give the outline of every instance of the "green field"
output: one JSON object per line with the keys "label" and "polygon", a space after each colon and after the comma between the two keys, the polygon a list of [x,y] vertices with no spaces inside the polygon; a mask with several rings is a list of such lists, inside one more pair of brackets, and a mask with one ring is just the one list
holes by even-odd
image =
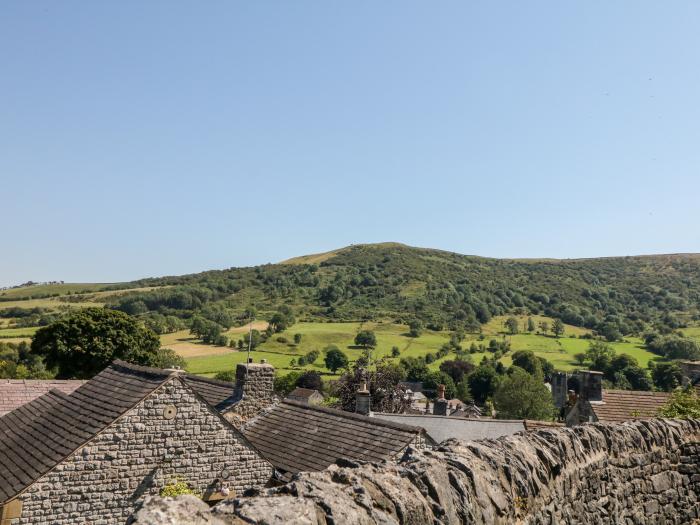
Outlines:
{"label": "green field", "polygon": [[25,328],[5,328],[0,330],[0,339],[17,338],[31,338],[36,331],[37,331],[39,327],[27,327]]}
{"label": "green field", "polygon": [[[337,323],[299,322],[287,331],[275,335],[252,352],[255,360],[266,359],[282,373],[291,372],[290,361],[299,357],[314,349],[321,351],[329,344],[336,344],[353,361],[362,355],[362,350],[353,345],[354,336],[361,329],[373,330],[377,336],[378,344],[373,357],[390,356],[392,346],[400,348],[401,356],[392,360],[397,361],[402,357],[420,357],[429,352],[436,353],[443,344],[449,341],[450,333],[426,331],[418,338],[407,337],[408,326],[390,323]],[[493,333],[480,340],[478,334],[468,334],[462,344],[465,349],[473,342],[487,344],[490,339],[508,338],[511,344],[511,351],[500,360],[508,366],[511,362],[510,355],[516,350],[528,349],[552,362],[558,370],[573,370],[579,366],[573,356],[578,353],[585,352],[589,344],[588,340],[565,336],[560,338],[535,334],[524,334],[508,335],[501,333]],[[200,345],[201,355],[192,356],[190,351],[186,359],[188,370],[194,373],[212,375],[219,371],[232,370],[237,363],[245,362],[246,352],[228,351],[221,349],[209,355],[210,346]],[[618,353],[626,353],[636,358],[642,366],[646,367],[649,361],[658,357],[642,348],[642,340],[628,338],[625,342],[611,343]],[[323,364],[323,355],[312,365],[307,365],[303,369],[316,370],[324,374],[330,374]],[[442,361],[456,358],[453,353],[431,364],[428,368],[437,369]],[[486,327],[493,332],[498,331],[503,319],[498,319]],[[302,333],[302,342],[297,346],[291,344],[295,333]],[[485,354],[477,352],[470,357],[477,364]],[[275,341],[280,337],[287,338],[287,343]]]}
{"label": "green field", "polygon": [[100,291],[112,285],[108,283],[58,283],[51,284],[28,286],[18,287],[0,291],[0,299],[21,299],[31,297],[41,297],[49,295],[60,295],[75,294]]}

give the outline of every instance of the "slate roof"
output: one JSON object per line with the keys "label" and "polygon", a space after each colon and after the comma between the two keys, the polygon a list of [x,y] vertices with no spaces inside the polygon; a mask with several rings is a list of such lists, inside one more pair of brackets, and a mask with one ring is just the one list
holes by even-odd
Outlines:
{"label": "slate roof", "polygon": [[235,396],[234,391],[235,387],[234,383],[187,374],[184,378],[186,383],[219,412],[224,411],[232,406],[238,400]]}
{"label": "slate roof", "polygon": [[22,405],[31,401],[53,389],[69,394],[86,382],[79,380],[34,380],[2,379],[0,382],[0,417]]}
{"label": "slate roof", "polygon": [[603,389],[603,402],[590,402],[591,407],[598,421],[605,422],[617,422],[656,417],[658,409],[662,407],[669,399],[671,394],[666,392],[633,391],[627,390],[615,390]]}
{"label": "slate roof", "polygon": [[341,457],[358,461],[378,462],[389,459],[399,453],[422,432],[421,428],[381,420],[353,413],[286,400],[251,420],[243,429],[243,434],[257,449],[261,454],[279,470],[291,474],[303,471],[322,471]]}
{"label": "slate roof", "polygon": [[0,504],[15,496],[53,468],[81,446],[94,437],[171,377],[170,371],[137,366],[116,360],[112,365],[68,395],[55,389],[0,417]]}
{"label": "slate roof", "polygon": [[417,426],[424,428],[428,435],[436,444],[450,438],[454,438],[464,441],[471,441],[490,438],[497,438],[526,430],[524,420],[503,420],[484,418],[470,418],[434,415],[428,415],[374,413],[372,417],[381,420]]}
{"label": "slate roof", "polygon": [[319,396],[323,397],[321,393],[314,389],[300,388],[302,387],[297,387],[287,395],[287,399],[294,400],[308,400],[312,396],[317,393]]}

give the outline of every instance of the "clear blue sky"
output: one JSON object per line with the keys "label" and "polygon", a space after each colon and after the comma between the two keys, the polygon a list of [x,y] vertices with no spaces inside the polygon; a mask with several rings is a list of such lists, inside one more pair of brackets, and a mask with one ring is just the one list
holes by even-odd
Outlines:
{"label": "clear blue sky", "polygon": [[475,2],[375,1],[69,2],[15,0],[0,4],[0,200],[3,222],[0,256],[0,286],[28,280],[112,281],[269,262],[355,243],[389,241],[495,257],[583,257],[700,250],[700,3],[695,1]]}

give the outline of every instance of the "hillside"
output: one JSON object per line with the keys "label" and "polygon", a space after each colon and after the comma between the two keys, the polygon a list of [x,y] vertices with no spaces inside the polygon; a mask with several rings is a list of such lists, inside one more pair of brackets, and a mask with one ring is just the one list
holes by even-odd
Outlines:
{"label": "hillside", "polygon": [[283,305],[290,306],[299,320],[317,321],[420,320],[430,328],[475,331],[494,316],[509,314],[540,314],[561,319],[571,325],[595,330],[602,334],[638,334],[650,327],[664,325],[675,327],[697,318],[700,301],[700,256],[687,254],[569,260],[504,260],[462,255],[438,250],[408,247],[395,242],[369,245],[356,245],[325,253],[294,258],[278,264],[204,272],[196,274],[145,279],[114,285],[55,285],[46,289],[40,286],[0,292],[0,313],[8,308],[38,308],[37,312],[54,312],[72,307],[101,304],[146,318],[172,317],[187,322],[196,312],[227,327],[237,323],[252,308],[263,320]]}

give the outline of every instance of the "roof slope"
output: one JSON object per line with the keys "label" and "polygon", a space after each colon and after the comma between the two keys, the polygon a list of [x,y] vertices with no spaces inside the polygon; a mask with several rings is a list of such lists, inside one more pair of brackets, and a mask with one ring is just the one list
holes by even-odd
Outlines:
{"label": "roof slope", "polygon": [[170,371],[137,366],[116,360],[112,365],[81,386],[70,395],[54,390],[0,417],[0,503],[12,498],[54,467],[160,386],[172,376]]}
{"label": "roof slope", "polygon": [[657,416],[658,409],[662,407],[669,399],[671,394],[666,392],[633,391],[625,390],[606,390],[603,390],[603,401],[598,403],[590,403],[593,411],[598,420],[604,422],[621,422],[636,419],[643,419]]}
{"label": "roof slope", "polygon": [[425,429],[429,437],[436,443],[452,438],[464,441],[471,441],[490,438],[496,438],[527,430],[523,420],[502,420],[483,418],[473,419],[469,418],[433,415],[393,414],[375,413],[372,418],[380,420],[419,426]]}
{"label": "roof slope", "polygon": [[390,458],[405,448],[423,431],[419,428],[380,420],[357,414],[286,400],[252,420],[243,428],[243,434],[275,467],[288,473],[323,470],[340,458],[362,461],[379,462]]}
{"label": "roof slope", "polygon": [[235,387],[234,383],[188,374],[184,376],[185,382],[203,398],[208,403],[218,411],[221,412],[233,405],[238,400],[235,396],[234,391]]}
{"label": "roof slope", "polygon": [[42,380],[30,379],[26,380],[10,379],[2,379],[0,382],[0,417],[22,405],[31,401],[53,389],[69,394],[87,381],[80,380]]}
{"label": "roof slope", "polygon": [[318,390],[299,387],[298,386],[287,395],[287,399],[308,399],[315,394],[321,395]]}

